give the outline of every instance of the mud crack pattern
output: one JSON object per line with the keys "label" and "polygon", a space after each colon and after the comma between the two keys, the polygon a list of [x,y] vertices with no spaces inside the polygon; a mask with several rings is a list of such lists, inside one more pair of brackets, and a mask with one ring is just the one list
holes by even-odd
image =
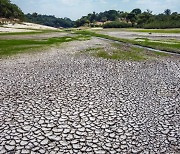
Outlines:
{"label": "mud crack pattern", "polygon": [[167,59],[158,61],[144,62],[129,62],[105,60],[100,58],[95,58],[84,55],[78,56],[71,53],[93,46],[98,43],[102,45],[107,45],[103,40],[93,39],[85,42],[69,43],[73,45],[63,49],[59,49],[49,53],[42,53],[36,56],[22,57],[13,59],[1,60],[0,64],[0,153],[53,153],[89,153],[95,153],[99,154],[108,153],[116,154],[127,153],[180,153],[180,98],[179,94],[180,90],[180,63],[179,59]]}

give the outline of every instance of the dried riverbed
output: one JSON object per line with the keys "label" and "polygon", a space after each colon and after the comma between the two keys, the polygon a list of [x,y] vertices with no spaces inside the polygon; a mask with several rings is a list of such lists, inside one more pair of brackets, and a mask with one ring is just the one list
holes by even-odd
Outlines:
{"label": "dried riverbed", "polygon": [[102,31],[103,30],[97,32],[100,32],[98,33],[104,34],[115,37],[120,38],[129,39],[144,38],[155,40],[172,40],[170,39],[180,40],[180,35],[179,33],[175,34],[171,33],[173,34],[169,33],[156,33],[140,32],[136,32],[120,31],[107,31],[109,30],[105,31],[106,30]]}
{"label": "dried riverbed", "polygon": [[142,62],[118,61],[92,57],[85,54],[79,54],[79,52],[89,48],[95,48],[102,47],[109,48],[110,46],[108,41],[93,38],[92,40],[66,43],[60,48],[53,48],[46,52],[41,52],[37,54],[23,54],[13,58],[0,60],[0,153],[86,153],[97,153],[101,154],[106,153],[180,153],[180,103],[180,61],[179,57],[169,57],[156,60]]}

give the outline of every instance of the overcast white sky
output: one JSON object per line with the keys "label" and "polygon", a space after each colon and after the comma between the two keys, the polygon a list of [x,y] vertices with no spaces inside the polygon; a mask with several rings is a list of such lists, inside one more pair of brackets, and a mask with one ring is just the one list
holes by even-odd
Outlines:
{"label": "overcast white sky", "polygon": [[155,14],[159,13],[164,12],[165,9],[171,9],[172,12],[180,12],[180,0],[11,0],[12,3],[16,4],[26,13],[31,13],[36,12],[40,14],[54,15],[57,17],[68,17],[74,20],[75,20],[94,11],[99,13],[100,12],[107,10],[113,9],[123,11],[130,11],[135,8],[140,8],[143,12],[147,9],[151,10]]}

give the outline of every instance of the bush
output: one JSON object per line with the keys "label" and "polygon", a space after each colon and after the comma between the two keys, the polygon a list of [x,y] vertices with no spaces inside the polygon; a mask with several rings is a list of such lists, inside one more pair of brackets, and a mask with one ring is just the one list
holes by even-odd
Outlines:
{"label": "bush", "polygon": [[90,24],[90,27],[102,27],[102,25],[92,24]]}
{"label": "bush", "polygon": [[132,27],[132,24],[127,23],[123,22],[113,21],[114,22],[110,22],[103,25],[103,28],[125,28]]}
{"label": "bush", "polygon": [[144,25],[143,28],[150,29],[159,29],[174,28],[180,28],[180,21],[177,21],[171,20],[169,21],[154,21],[150,23]]}

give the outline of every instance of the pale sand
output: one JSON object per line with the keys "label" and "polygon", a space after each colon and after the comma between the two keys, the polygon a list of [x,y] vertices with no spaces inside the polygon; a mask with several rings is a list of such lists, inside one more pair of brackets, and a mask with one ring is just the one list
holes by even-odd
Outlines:
{"label": "pale sand", "polygon": [[57,30],[57,28],[47,26],[36,24],[24,22],[21,24],[13,24],[15,25],[11,24],[3,25],[4,26],[0,27],[0,33],[3,32],[30,32],[36,30]]}
{"label": "pale sand", "polygon": [[35,30],[22,29],[12,28],[10,28],[4,27],[0,27],[0,33],[9,32],[30,32]]}

